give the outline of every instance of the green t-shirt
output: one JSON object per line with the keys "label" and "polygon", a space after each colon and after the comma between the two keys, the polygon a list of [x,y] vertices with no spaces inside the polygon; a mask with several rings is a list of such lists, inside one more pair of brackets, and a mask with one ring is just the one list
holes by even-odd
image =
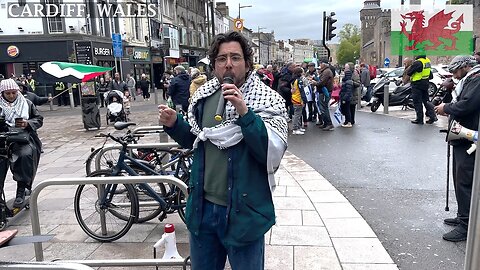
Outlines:
{"label": "green t-shirt", "polygon": [[[205,143],[205,164],[204,185],[205,199],[216,204],[226,206],[227,204],[227,172],[228,160],[227,150],[221,150],[208,140]],[[214,119],[214,118],[219,98],[222,92],[221,90],[215,92],[212,96],[206,98],[202,119],[202,127],[212,127],[220,123]]]}

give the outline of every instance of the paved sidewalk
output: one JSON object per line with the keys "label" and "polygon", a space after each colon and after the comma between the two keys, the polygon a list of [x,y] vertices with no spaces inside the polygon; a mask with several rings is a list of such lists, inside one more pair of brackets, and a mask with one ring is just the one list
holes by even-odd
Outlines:
{"label": "paved sidewalk", "polygon": [[[307,269],[383,270],[398,269],[370,227],[343,195],[315,170],[297,157],[287,152],[276,175],[278,186],[274,193],[274,200],[278,223],[266,235],[266,269],[278,270]],[[58,259],[71,260],[91,259],[152,258],[153,245],[162,235],[164,223],[174,223],[176,228],[177,241],[180,255],[188,256],[188,234],[185,226],[176,214],[169,215],[167,219],[161,223],[156,219],[143,224],[135,224],[123,238],[112,243],[99,243],[86,236],[78,225],[73,210],[73,199],[76,187],[72,186],[48,187],[41,192],[39,200],[40,220],[42,234],[55,234],[54,240],[43,244],[45,261],[49,261]],[[63,108],[56,112],[44,112],[46,125],[39,131],[44,143],[44,152],[35,183],[52,178],[78,177],[85,175],[84,162],[92,146],[98,146],[104,141],[93,137],[97,132],[85,132],[78,112],[72,113]],[[0,261],[10,260],[21,261],[34,260],[33,244],[0,249]],[[134,102],[132,110],[136,122],[143,126],[156,124],[155,104]],[[27,210],[12,220],[9,228],[19,230],[19,235],[31,235],[31,225]],[[9,174],[6,183],[6,198],[13,198],[16,187]],[[113,131],[113,127],[107,127],[103,132]]]}

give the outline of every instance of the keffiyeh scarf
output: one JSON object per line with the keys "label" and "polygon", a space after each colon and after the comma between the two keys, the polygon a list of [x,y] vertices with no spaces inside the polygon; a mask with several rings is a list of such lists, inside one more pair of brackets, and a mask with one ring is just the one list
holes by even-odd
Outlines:
{"label": "keffiyeh scarf", "polygon": [[480,65],[476,65],[467,73],[465,77],[460,80],[457,84],[455,88],[455,94],[452,100],[452,103],[454,103],[457,101],[457,97],[460,96],[461,93],[463,89],[464,83],[470,76],[479,72],[480,72]]}
{"label": "keffiyeh scarf", "polygon": [[1,114],[5,116],[6,123],[11,126],[15,126],[15,118],[22,118],[28,121],[29,117],[29,106],[24,96],[19,91],[16,98],[14,102],[10,102],[5,99],[1,93],[0,96],[0,105],[2,110]]}
{"label": "keffiyeh scarf", "polygon": [[[283,98],[277,93],[261,82],[259,78],[254,73],[250,73],[245,82],[239,90],[241,91],[246,105],[262,118],[267,128],[273,131],[285,142],[287,142],[288,128],[285,120],[287,116]],[[216,77],[203,85],[197,90],[192,98],[188,112],[188,121],[191,127],[191,132],[198,137],[197,141],[209,139],[214,144],[221,149],[227,148],[236,144],[242,140],[243,136],[240,127],[234,123],[240,116],[233,105],[229,102],[226,103],[225,116],[225,120],[219,124],[213,127],[200,129],[193,113],[193,109],[200,100],[212,95],[221,88],[221,84]]]}
{"label": "keffiyeh scarf", "polygon": [[[263,83],[253,71],[247,77],[246,81],[239,89],[248,108],[261,117],[266,126],[268,137],[267,169],[269,185],[272,193],[276,185],[274,175],[280,164],[282,158],[287,146],[288,126],[286,121],[287,117],[284,100],[278,93],[271,89]],[[193,109],[200,100],[212,95],[221,88],[221,84],[216,77],[203,85],[196,91],[192,98],[188,112],[188,121],[191,127],[191,132],[198,137],[193,145],[195,149],[200,141],[204,141],[209,140],[220,149],[224,149],[235,145],[243,139],[243,135],[240,126],[234,123],[240,116],[233,105],[229,102],[226,103],[225,116],[225,120],[219,124],[213,127],[200,129],[196,119],[193,113]]]}

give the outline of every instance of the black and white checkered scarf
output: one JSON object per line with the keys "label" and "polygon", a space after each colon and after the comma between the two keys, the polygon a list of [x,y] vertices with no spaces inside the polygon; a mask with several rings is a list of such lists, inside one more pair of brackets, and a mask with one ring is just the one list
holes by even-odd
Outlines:
{"label": "black and white checkered scarf", "polygon": [[[287,116],[284,99],[276,92],[267,86],[257,77],[253,71],[247,77],[246,82],[238,89],[242,92],[243,98],[248,108],[261,117],[267,128],[277,134],[286,144],[288,133]],[[198,101],[214,94],[217,90],[221,89],[221,85],[218,79],[214,78],[203,85],[197,90],[192,98],[188,112],[188,121],[191,126],[191,132],[198,137],[197,141],[209,139],[214,144],[221,149],[224,149],[239,143],[243,138],[240,127],[234,123],[240,117],[235,108],[230,102],[226,102],[225,116],[226,119],[214,127],[200,129],[193,113],[193,108],[197,105]]]}

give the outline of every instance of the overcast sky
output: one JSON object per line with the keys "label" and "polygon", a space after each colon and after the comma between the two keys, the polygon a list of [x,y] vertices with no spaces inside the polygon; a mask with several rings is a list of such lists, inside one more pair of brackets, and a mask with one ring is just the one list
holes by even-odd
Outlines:
{"label": "overcast sky", "polygon": [[[345,23],[351,23],[360,26],[359,12],[363,6],[364,0],[215,0],[218,2],[226,2],[229,7],[230,16],[236,18],[238,15],[238,9],[239,3],[243,6],[252,5],[252,7],[241,8],[241,16],[245,21],[245,27],[257,31],[258,27],[265,27],[264,32],[275,31],[275,39],[280,40],[306,38],[317,40],[322,39],[322,25],[323,11],[336,13],[336,17],[338,21],[336,24],[337,29],[336,34],[340,30]],[[381,5],[382,9],[395,8],[399,8],[402,0],[382,0]],[[435,0],[423,0],[422,4],[426,6],[433,6]],[[409,4],[409,0],[404,1]],[[437,3],[442,1],[436,0]]]}

